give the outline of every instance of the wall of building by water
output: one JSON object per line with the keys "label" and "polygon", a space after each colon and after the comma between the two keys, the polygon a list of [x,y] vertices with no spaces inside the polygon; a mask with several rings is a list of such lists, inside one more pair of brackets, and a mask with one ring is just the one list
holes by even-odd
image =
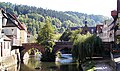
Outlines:
{"label": "wall of building by water", "polygon": [[0,59],[0,70],[5,69],[6,70],[10,68],[12,66],[18,65],[17,64],[19,61],[20,63],[20,54],[21,53],[17,52],[17,50],[14,50],[12,51],[10,56],[2,57]]}

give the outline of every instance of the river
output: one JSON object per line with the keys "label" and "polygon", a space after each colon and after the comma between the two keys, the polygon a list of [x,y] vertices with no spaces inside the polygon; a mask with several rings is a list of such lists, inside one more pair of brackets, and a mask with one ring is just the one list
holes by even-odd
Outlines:
{"label": "river", "polygon": [[62,54],[62,58],[56,58],[56,62],[41,62],[39,57],[34,56],[30,56],[29,58],[24,60],[24,63],[19,64],[11,67],[11,68],[8,69],[8,71],[81,71],[81,67],[79,67],[79,64],[73,63],[72,60],[72,55],[70,54]]}
{"label": "river", "polygon": [[[29,58],[24,60],[24,63],[19,64],[14,66],[9,67],[8,70],[9,71],[82,71],[81,68],[82,67],[78,64],[73,62],[72,59],[72,55],[70,54],[62,54],[62,58],[56,58],[56,62],[41,62],[39,57],[34,56],[30,56]],[[95,65],[96,67],[96,71],[113,71],[109,65],[104,63],[102,63],[104,62],[100,60],[100,62],[99,62]]]}

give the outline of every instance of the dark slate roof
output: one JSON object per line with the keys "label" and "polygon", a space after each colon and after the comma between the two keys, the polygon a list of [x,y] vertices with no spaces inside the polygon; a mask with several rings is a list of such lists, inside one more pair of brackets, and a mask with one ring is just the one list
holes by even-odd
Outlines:
{"label": "dark slate roof", "polygon": [[[90,33],[96,33],[96,27],[88,27],[88,30]],[[93,29],[93,32],[92,31]]]}
{"label": "dark slate roof", "polygon": [[71,30],[76,30],[82,27],[70,27]]}
{"label": "dark slate roof", "polygon": [[[96,33],[96,27],[88,27],[88,30],[90,33]],[[80,29],[78,28],[84,29],[84,27],[70,27],[71,30],[75,30]],[[92,31],[93,29],[93,32]]]}
{"label": "dark slate roof", "polygon": [[3,9],[1,10],[3,17],[7,19],[8,18],[5,11]]}
{"label": "dark slate roof", "polygon": [[18,25],[14,23],[16,22],[13,20],[15,20],[12,16],[11,14],[7,13],[6,13],[8,17],[8,20],[6,26],[3,27],[5,27],[9,26],[10,27],[16,27]]}
{"label": "dark slate roof", "polygon": [[23,25],[22,24],[17,18],[16,15],[13,15],[13,18],[18,22],[18,26],[21,30],[25,30],[25,26]]}

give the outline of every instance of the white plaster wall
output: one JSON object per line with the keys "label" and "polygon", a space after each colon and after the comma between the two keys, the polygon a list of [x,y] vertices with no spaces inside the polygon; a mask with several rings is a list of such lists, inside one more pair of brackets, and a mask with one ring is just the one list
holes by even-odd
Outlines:
{"label": "white plaster wall", "polygon": [[27,32],[25,30],[21,30],[21,43],[27,43]]}
{"label": "white plaster wall", "polygon": [[1,37],[2,25],[2,14],[0,10],[0,37]]}
{"label": "white plaster wall", "polygon": [[24,43],[27,43],[27,33],[28,32],[24,31]]}
{"label": "white plaster wall", "polygon": [[[20,29],[16,27],[6,27],[2,30],[4,30],[5,35],[12,35],[16,36],[17,39],[20,40]],[[13,28],[13,32],[12,30]]]}
{"label": "white plaster wall", "polygon": [[3,47],[3,57],[6,57],[11,55],[11,48],[10,41],[5,41],[2,43]]}
{"label": "white plaster wall", "polygon": [[0,58],[1,56],[1,43],[3,42],[0,42]]}

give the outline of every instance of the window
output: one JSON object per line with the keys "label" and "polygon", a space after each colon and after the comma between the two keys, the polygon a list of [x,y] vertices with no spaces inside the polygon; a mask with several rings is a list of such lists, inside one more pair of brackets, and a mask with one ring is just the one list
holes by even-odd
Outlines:
{"label": "window", "polygon": [[5,41],[4,43],[4,50],[5,48]]}
{"label": "window", "polygon": [[8,43],[8,50],[9,48],[9,41]]}
{"label": "window", "polygon": [[1,44],[1,58],[3,54],[2,55],[3,50],[2,52],[3,47],[2,46],[2,41]]}

